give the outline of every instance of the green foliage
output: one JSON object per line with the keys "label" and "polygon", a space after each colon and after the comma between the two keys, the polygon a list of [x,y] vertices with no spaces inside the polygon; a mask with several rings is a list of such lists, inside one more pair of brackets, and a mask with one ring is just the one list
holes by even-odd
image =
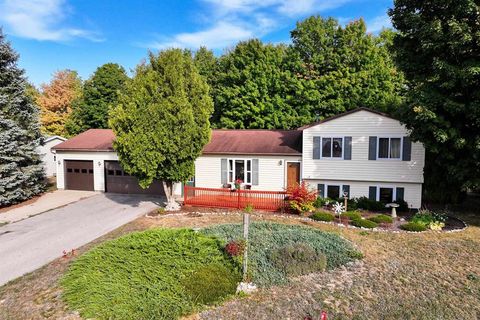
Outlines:
{"label": "green foliage", "polygon": [[206,47],[202,46],[194,53],[193,60],[194,63],[197,68],[200,75],[203,76],[208,85],[213,89],[217,82],[216,78],[218,71],[218,60],[212,51],[207,49]]}
{"label": "green foliage", "polygon": [[311,114],[295,96],[295,90],[301,85],[295,75],[285,66],[285,61],[288,57],[286,47],[264,44],[258,38],[246,41],[239,42],[234,49],[228,52],[220,58],[214,94],[215,106],[214,121],[217,127],[228,128],[264,128],[268,129],[281,128],[285,129],[298,127],[312,120]]}
{"label": "green foliage", "polygon": [[0,29],[0,207],[20,202],[40,193],[45,189],[43,167],[36,149],[41,143],[42,139],[39,128],[39,111],[32,99],[32,91],[25,78],[23,70],[19,69],[17,64],[18,56],[13,50]]}
{"label": "green foliage", "polygon": [[349,218],[347,219],[354,220],[361,219],[361,214],[357,211],[348,211],[346,212],[341,214],[341,218]]}
{"label": "green foliage", "polygon": [[283,271],[288,276],[298,276],[316,272],[323,272],[326,268],[326,258],[325,254],[317,252],[316,250],[309,245],[304,243],[298,243],[294,244],[290,244],[279,248],[271,252],[269,258],[278,269]]}
{"label": "green foliage", "polygon": [[392,217],[384,214],[380,214],[369,218],[367,219],[376,223],[393,223],[393,221]]}
{"label": "green foliage", "polygon": [[[314,202],[313,204],[315,208],[321,208],[329,204],[331,204],[335,202],[336,201],[329,198],[317,197]],[[342,201],[339,202],[343,203]]]}
{"label": "green foliage", "polygon": [[372,229],[370,228],[375,228],[379,225],[375,222],[370,220],[364,219],[353,219],[351,223],[355,226],[358,227],[367,228]]}
{"label": "green foliage", "polygon": [[[349,242],[335,234],[324,232],[311,228],[306,227],[263,222],[255,222],[250,225],[250,229],[248,246],[249,268],[252,273],[252,281],[258,285],[263,286],[268,286],[280,284],[284,284],[288,282],[287,274],[276,266],[271,259],[271,254],[279,248],[300,243],[307,244],[313,248],[317,254],[323,253],[326,257],[327,263],[326,270],[331,270],[355,259],[361,258],[362,254],[355,250]],[[243,230],[241,224],[227,224],[207,228],[201,231],[203,234],[217,236],[221,239],[226,242],[240,238]]]}
{"label": "green foliage", "polygon": [[204,304],[211,304],[219,301],[223,299],[227,296],[236,292],[237,285],[241,280],[240,272],[236,271],[232,271],[232,269],[218,263],[214,263],[203,266],[201,266],[196,270],[185,278],[182,282],[187,293],[195,303]]}
{"label": "green foliage", "polygon": [[394,8],[388,11],[394,26],[398,31],[394,39],[395,56],[399,66],[409,83],[407,102],[400,110],[399,117],[412,132],[412,138],[422,142],[427,148],[425,174],[425,191],[428,199],[447,202],[460,200],[460,192],[467,187],[480,186],[480,99],[479,91],[480,83],[480,36],[479,30],[480,12],[478,8],[478,1],[472,0],[426,2],[415,0],[396,0]]}
{"label": "green foliage", "polygon": [[318,221],[324,221],[329,222],[333,221],[335,217],[333,214],[329,213],[319,212],[317,212],[310,216],[311,219]]}
{"label": "green foliage", "polygon": [[252,213],[254,209],[254,208],[253,204],[249,203],[245,206],[244,211],[246,213]]}
{"label": "green foliage", "polygon": [[367,197],[361,197],[356,199],[355,198],[356,204],[358,209],[362,209],[372,211],[385,211],[385,205],[383,202],[372,200]]}
{"label": "green foliage", "polygon": [[425,210],[420,210],[414,215],[410,221],[417,224],[421,224],[430,229],[435,230],[441,230],[445,226],[445,222],[447,218],[446,214],[439,212],[434,212],[429,210],[423,209]]}
{"label": "green foliage", "polygon": [[416,222],[409,222],[402,225],[401,226],[402,229],[408,231],[417,232],[421,232],[426,230],[427,228],[425,224]]}
{"label": "green foliage", "polygon": [[297,23],[296,27],[291,33],[292,42],[291,51],[292,58],[291,62],[293,71],[302,79],[302,85],[297,92],[301,104],[305,105],[311,115],[320,119],[362,106],[383,111],[392,111],[401,103],[401,91],[403,87],[403,75],[397,71],[388,49],[389,38],[384,36],[377,37],[366,32],[365,22],[361,19],[350,23],[343,27],[335,18],[323,18],[319,16],[312,16]]}
{"label": "green foliage", "polygon": [[124,89],[126,83],[128,78],[123,67],[115,63],[107,63],[98,68],[90,79],[85,82],[83,89],[83,97],[74,106],[72,114],[66,124],[67,131],[71,134],[77,134],[91,128],[108,128],[109,111],[118,104],[118,98],[120,91]]}
{"label": "green foliage", "polygon": [[[203,304],[218,300],[228,294],[234,293],[233,283],[234,279],[240,279],[239,272],[240,267],[223,253],[223,247],[218,240],[190,230],[180,229],[156,229],[147,231],[134,233],[102,244],[89,251],[74,261],[61,281],[64,291],[63,298],[71,309],[78,310],[83,318],[108,319],[175,319],[199,309]],[[202,290],[213,295],[211,299],[202,294]],[[214,283],[214,275],[223,277],[215,280],[219,283]]]}
{"label": "green foliage", "polygon": [[120,95],[119,104],[111,114],[110,124],[116,136],[114,147],[126,172],[137,177],[141,186],[145,188],[149,186],[154,179],[164,180],[169,188],[166,192],[168,197],[172,198],[172,182],[185,181],[194,174],[194,161],[201,153],[203,147],[210,139],[210,126],[209,119],[213,109],[213,104],[209,94],[209,88],[206,82],[199,74],[193,63],[191,53],[177,49],[161,51],[158,55],[150,54],[148,63],[139,65],[132,80],[127,83],[126,88]]}

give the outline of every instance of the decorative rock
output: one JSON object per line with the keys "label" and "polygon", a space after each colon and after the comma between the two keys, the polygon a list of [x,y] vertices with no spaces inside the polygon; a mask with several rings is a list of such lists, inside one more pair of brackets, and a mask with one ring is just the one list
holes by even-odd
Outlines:
{"label": "decorative rock", "polygon": [[241,282],[237,287],[237,288],[236,292],[238,293],[242,292],[246,294],[250,294],[258,290],[256,285],[255,285],[252,283]]}

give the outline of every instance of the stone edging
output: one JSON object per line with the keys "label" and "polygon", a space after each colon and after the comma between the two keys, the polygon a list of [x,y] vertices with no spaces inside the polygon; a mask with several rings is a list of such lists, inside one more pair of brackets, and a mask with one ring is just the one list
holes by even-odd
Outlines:
{"label": "stone edging", "polygon": [[[342,228],[354,229],[366,231],[380,232],[395,233],[401,233],[420,234],[425,232],[448,233],[460,232],[468,228],[468,224],[464,221],[458,218],[456,218],[464,224],[463,228],[444,231],[439,231],[429,230],[418,232],[402,230],[391,230],[379,228],[370,228],[358,227],[350,225],[346,225],[334,222],[318,221],[307,217],[276,214],[275,213],[271,214],[251,213],[251,215],[261,217],[267,216],[268,217],[273,217],[285,219],[297,220],[318,223],[336,226]],[[240,216],[244,213],[236,212],[190,212],[186,213],[182,212],[180,213],[167,213],[163,215],[159,215],[154,217],[146,215],[146,217],[151,219],[175,216],[185,216],[191,214],[198,214],[202,216],[215,215],[233,215]]]}

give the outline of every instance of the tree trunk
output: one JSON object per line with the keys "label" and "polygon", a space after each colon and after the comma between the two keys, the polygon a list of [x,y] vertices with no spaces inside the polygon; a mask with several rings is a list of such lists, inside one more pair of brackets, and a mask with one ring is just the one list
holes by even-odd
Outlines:
{"label": "tree trunk", "polygon": [[172,181],[163,181],[164,190],[166,195],[167,201],[165,204],[165,209],[168,211],[175,211],[180,210],[180,206],[175,200],[173,192],[173,186],[174,182]]}

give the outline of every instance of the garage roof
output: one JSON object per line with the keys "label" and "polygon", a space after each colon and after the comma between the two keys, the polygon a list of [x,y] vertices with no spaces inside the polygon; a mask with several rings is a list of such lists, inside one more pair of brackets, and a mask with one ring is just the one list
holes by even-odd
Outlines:
{"label": "garage roof", "polygon": [[[294,130],[213,130],[211,141],[204,147],[203,154],[237,154],[254,155],[301,155],[302,135],[302,131]],[[72,138],[53,147],[54,150],[61,151],[114,151],[112,145],[114,138],[114,133],[109,129],[90,129]]]}

